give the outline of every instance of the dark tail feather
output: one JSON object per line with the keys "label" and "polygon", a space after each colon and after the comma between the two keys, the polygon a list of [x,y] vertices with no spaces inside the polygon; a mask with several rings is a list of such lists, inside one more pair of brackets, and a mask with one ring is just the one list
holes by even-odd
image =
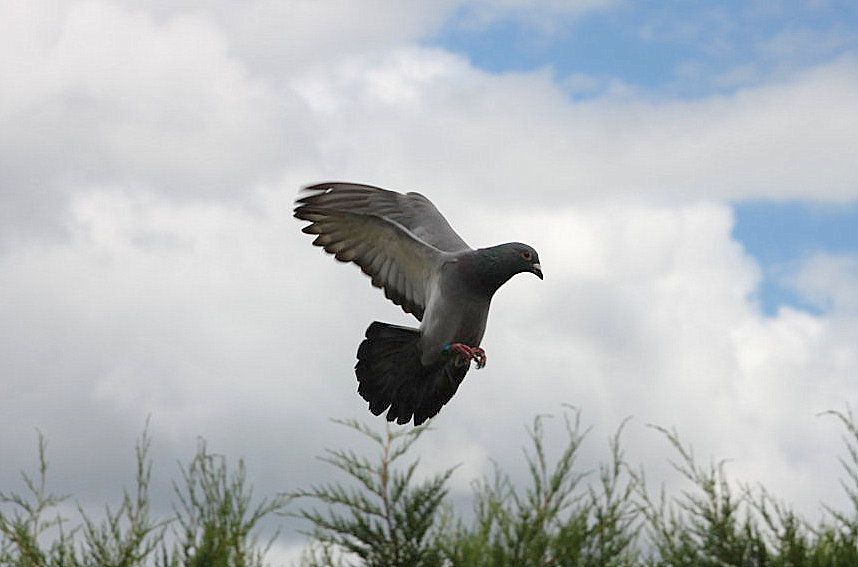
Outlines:
{"label": "dark tail feather", "polygon": [[386,419],[403,425],[413,419],[416,426],[439,412],[442,406],[452,398],[469,368],[469,364],[462,364],[456,356],[428,367],[421,364],[418,346],[419,330],[378,322],[373,322],[366,331],[366,338],[359,346],[355,371],[359,383],[358,392],[369,404],[370,411],[377,416],[389,408]]}

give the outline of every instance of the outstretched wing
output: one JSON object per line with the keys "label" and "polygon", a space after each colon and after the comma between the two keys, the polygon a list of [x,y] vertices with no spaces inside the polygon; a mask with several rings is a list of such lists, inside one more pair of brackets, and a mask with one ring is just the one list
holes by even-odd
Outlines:
{"label": "outstretched wing", "polygon": [[305,195],[297,202],[315,207],[348,211],[353,213],[375,215],[399,224],[424,242],[440,250],[448,252],[455,252],[471,249],[453,229],[444,217],[426,197],[418,193],[412,192],[404,194],[367,185],[337,182],[313,185],[305,188]]}
{"label": "outstretched wing", "polygon": [[356,263],[372,280],[373,285],[384,289],[385,296],[421,321],[427,303],[432,272],[439,265],[443,252],[423,240],[405,226],[391,218],[364,209],[351,207],[341,201],[333,203],[318,200],[320,193],[300,198],[294,212],[295,217],[310,223],[302,229],[305,233],[317,235],[312,244],[322,247],[339,261]]}

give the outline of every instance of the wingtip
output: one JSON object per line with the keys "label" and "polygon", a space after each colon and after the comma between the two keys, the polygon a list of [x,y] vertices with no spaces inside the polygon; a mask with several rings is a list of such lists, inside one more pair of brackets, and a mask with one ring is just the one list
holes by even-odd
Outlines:
{"label": "wingtip", "polygon": [[322,182],[310,184],[303,186],[299,189],[299,193],[307,191],[316,192],[322,192],[337,188],[338,187],[346,187],[359,188],[373,190],[384,190],[379,187],[368,184],[344,181],[329,181],[325,182]]}
{"label": "wingtip", "polygon": [[329,190],[331,186],[335,185],[340,182],[324,182],[320,183],[316,183],[310,184],[303,186],[299,189],[299,193],[305,192],[320,191]]}
{"label": "wingtip", "polygon": [[308,204],[314,197],[325,193],[332,188],[332,183],[322,183],[320,184],[308,185],[300,188],[295,202],[300,205]]}

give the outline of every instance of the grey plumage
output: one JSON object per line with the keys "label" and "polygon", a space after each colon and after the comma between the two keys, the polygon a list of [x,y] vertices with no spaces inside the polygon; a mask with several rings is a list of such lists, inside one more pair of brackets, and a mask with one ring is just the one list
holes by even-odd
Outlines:
{"label": "grey plumage", "polygon": [[527,270],[542,278],[538,255],[531,247],[520,243],[512,243],[476,250],[468,246],[427,198],[417,193],[403,194],[370,186],[350,183],[324,183],[305,188],[294,211],[295,218],[309,222],[302,231],[316,236],[313,243],[343,262],[354,262],[370,277],[373,285],[382,288],[388,298],[421,321],[419,330],[376,322],[369,327],[358,351],[355,370],[359,383],[359,392],[376,416],[388,409],[386,419],[404,424],[413,419],[416,426],[435,415],[453,395],[470,367],[470,360],[450,346],[457,344],[478,347],[483,336],[491,299],[495,291],[513,275]]}

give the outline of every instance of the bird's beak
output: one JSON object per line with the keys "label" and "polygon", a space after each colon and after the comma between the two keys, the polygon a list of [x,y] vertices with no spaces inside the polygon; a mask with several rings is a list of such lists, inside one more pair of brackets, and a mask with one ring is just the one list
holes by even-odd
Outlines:
{"label": "bird's beak", "polygon": [[543,275],[540,264],[538,263],[534,263],[531,267],[530,272],[534,273],[541,280],[543,280]]}

